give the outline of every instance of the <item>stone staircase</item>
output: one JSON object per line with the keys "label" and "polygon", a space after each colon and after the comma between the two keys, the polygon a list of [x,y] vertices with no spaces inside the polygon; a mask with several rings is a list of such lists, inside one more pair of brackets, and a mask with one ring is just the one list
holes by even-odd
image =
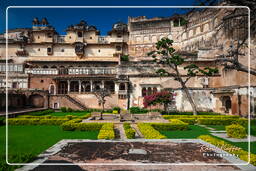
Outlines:
{"label": "stone staircase", "polygon": [[64,97],[71,102],[83,110],[87,109],[87,107],[79,101],[76,99],[67,94],[65,94]]}

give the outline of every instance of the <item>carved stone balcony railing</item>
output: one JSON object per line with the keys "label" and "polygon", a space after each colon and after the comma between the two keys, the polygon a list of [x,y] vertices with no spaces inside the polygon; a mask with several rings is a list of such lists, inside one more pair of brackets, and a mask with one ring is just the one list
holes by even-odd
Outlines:
{"label": "carved stone balcony railing", "polygon": [[121,36],[121,38],[110,38],[109,41],[111,43],[120,43],[124,42],[124,40]]}
{"label": "carved stone balcony railing", "polygon": [[31,74],[46,75],[57,75],[59,73],[58,69],[52,68],[26,68],[25,71],[26,74]]}
{"label": "carved stone balcony railing", "polygon": [[103,75],[116,74],[116,68],[112,67],[75,67],[73,68],[69,68],[68,70],[68,74],[77,75],[81,74],[90,75],[94,75],[101,74]]}
{"label": "carved stone balcony railing", "polygon": [[119,89],[118,94],[123,95],[127,95],[128,94],[128,90],[120,90]]}

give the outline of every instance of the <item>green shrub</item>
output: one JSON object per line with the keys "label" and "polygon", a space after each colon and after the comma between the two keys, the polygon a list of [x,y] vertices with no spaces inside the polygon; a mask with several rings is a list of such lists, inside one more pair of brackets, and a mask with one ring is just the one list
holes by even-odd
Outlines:
{"label": "green shrub", "polygon": [[129,108],[131,114],[141,114],[146,113],[149,111],[147,109],[136,107],[133,107]]}
{"label": "green shrub", "polygon": [[105,123],[100,130],[99,134],[98,135],[98,139],[113,139],[115,138],[114,125],[113,123]]}
{"label": "green shrub", "polygon": [[210,118],[214,118],[212,119],[216,118],[218,119],[221,118],[231,118],[235,119],[236,117],[238,120],[239,116],[237,115],[162,115],[164,119],[173,119],[188,118],[201,119]]}
{"label": "green shrub", "polygon": [[5,125],[5,118],[4,117],[0,117],[0,126]]}
{"label": "green shrub", "polygon": [[146,123],[138,123],[138,127],[140,131],[143,135],[145,139],[165,139],[166,137],[159,132],[150,125],[152,124]]}
{"label": "green shrub", "polygon": [[112,114],[118,114],[120,113],[116,110],[114,110],[113,109]]}
{"label": "green shrub", "polygon": [[125,62],[129,61],[129,55],[122,55],[121,57],[121,61],[127,61]]}
{"label": "green shrub", "polygon": [[134,139],[135,137],[135,130],[131,127],[129,123],[124,123],[123,125],[125,132],[127,138],[130,139]]}
{"label": "green shrub", "polygon": [[184,122],[189,124],[190,125],[194,125],[196,123],[196,119],[194,118],[180,118],[178,119]]}
{"label": "green shrub", "polygon": [[68,118],[60,117],[62,118],[55,117],[51,118],[41,117],[33,117],[31,118],[12,118],[8,119],[8,124],[11,125],[60,125],[65,122],[69,121],[69,119]]}
{"label": "green shrub", "polygon": [[28,115],[39,116],[49,114],[54,112],[54,110],[50,109],[42,111],[32,112],[28,113]]}
{"label": "green shrub", "polygon": [[87,119],[92,116],[91,115],[90,113],[89,113],[85,115],[80,117],[82,119]]}
{"label": "green shrub", "polygon": [[[193,112],[186,112],[172,111],[170,112],[162,111],[162,114],[165,115],[193,115]],[[201,111],[202,112],[197,112],[197,115],[220,115],[220,113],[211,112],[207,112]]]}
{"label": "green shrub", "polygon": [[236,124],[231,124],[233,125],[226,126],[226,131],[228,136],[234,138],[245,138],[246,136],[246,130],[243,126]]}
{"label": "green shrub", "polygon": [[76,130],[83,131],[96,131],[101,129],[103,125],[103,123],[77,123],[75,124]]}
{"label": "green shrub", "polygon": [[234,123],[241,123],[241,125],[246,125],[247,121],[248,122],[246,119],[240,118],[241,119],[235,118],[223,118],[219,117],[221,118],[200,118],[197,120],[199,124],[208,125],[230,125]]}
{"label": "green shrub", "polygon": [[67,108],[67,111],[65,112],[73,112],[73,109],[71,108]]}
{"label": "green shrub", "polygon": [[65,113],[66,111],[67,113],[67,108],[66,107],[62,107],[60,108],[61,112]]}
{"label": "green shrub", "polygon": [[170,123],[153,123],[151,124],[156,130],[161,131],[165,131],[180,130],[187,130],[188,128],[188,123],[185,123],[180,120],[176,119],[172,119],[171,118]]}
{"label": "green shrub", "polygon": [[114,111],[118,111],[119,114],[121,110],[121,108],[119,107],[113,107],[112,111],[113,110]]}
{"label": "green shrub", "polygon": [[[220,140],[209,135],[202,135],[197,138],[199,138],[218,147],[221,148],[225,147],[225,149],[222,149],[232,154],[234,154],[238,156],[241,160],[248,161],[248,152],[238,147],[232,145],[222,140]],[[250,153],[250,163],[256,166],[256,154],[254,154]]]}
{"label": "green shrub", "polygon": [[62,130],[67,131],[73,131],[77,128],[76,127],[75,123],[78,123],[82,121],[82,119],[75,119],[71,120],[62,124],[62,126],[61,124]]}

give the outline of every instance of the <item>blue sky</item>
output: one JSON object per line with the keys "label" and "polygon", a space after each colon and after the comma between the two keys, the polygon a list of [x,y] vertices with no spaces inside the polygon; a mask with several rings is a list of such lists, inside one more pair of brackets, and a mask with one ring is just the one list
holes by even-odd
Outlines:
{"label": "blue sky", "polygon": [[[61,9],[37,8],[12,8],[8,10],[8,28],[23,28],[32,26],[31,22],[34,17],[38,17],[40,19],[46,17],[51,25],[56,28],[57,32],[61,34],[65,34],[64,30],[65,30],[68,25],[72,24],[76,24],[82,19],[86,21],[90,25],[94,25],[100,30],[102,35],[106,35],[107,31],[111,30],[112,24],[119,21],[127,22],[128,16],[146,16],[150,18],[157,16],[163,17],[170,16],[174,13],[183,13],[186,11],[179,9],[160,9],[152,8],[146,9],[138,8],[140,9],[128,8],[117,9],[115,8],[107,8],[103,9],[97,8],[90,9],[86,8],[80,9],[73,9],[69,8]],[[0,12],[0,33],[5,32],[5,10],[7,6],[75,6],[141,6],[156,6],[154,5],[163,6],[172,6],[176,5],[183,6],[195,5],[196,0],[181,0],[177,1],[171,0],[106,0],[94,0],[90,1],[80,0],[42,0],[38,1],[34,0],[0,0],[1,4],[0,5],[1,14]]]}

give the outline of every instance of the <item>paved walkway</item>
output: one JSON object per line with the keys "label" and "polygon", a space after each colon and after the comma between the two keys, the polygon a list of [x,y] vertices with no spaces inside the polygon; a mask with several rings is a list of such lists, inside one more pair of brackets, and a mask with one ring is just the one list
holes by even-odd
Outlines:
{"label": "paved walkway", "polygon": [[[48,108],[28,108],[30,109],[25,109],[14,111],[8,112],[8,115],[18,115],[30,112],[41,111],[41,110],[45,110]],[[0,116],[5,116],[6,114],[5,110],[4,112],[0,112]]]}
{"label": "paved walkway", "polygon": [[[227,140],[233,142],[248,142],[248,137],[244,138],[241,139],[228,137],[226,133],[210,133],[213,135]],[[250,138],[250,142],[255,142],[256,140],[256,136],[252,136],[251,134]]]}

